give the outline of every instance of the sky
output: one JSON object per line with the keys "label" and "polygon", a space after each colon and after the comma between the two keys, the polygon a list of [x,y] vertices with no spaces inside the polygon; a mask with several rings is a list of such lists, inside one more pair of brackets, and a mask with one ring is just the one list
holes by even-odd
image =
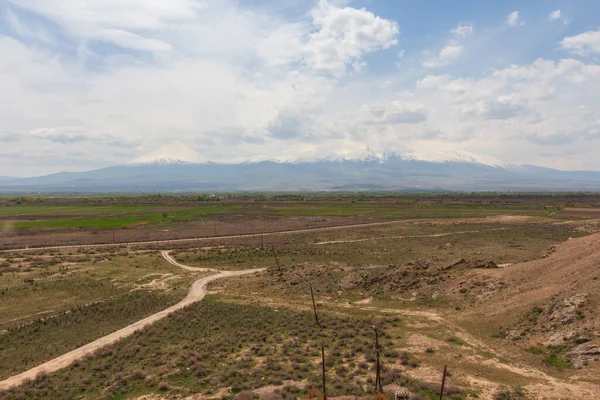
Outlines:
{"label": "sky", "polygon": [[0,0],[0,176],[32,176],[64,171],[79,171],[122,164],[177,139],[199,152],[200,161],[231,162],[271,159],[281,161],[363,157],[368,148],[416,154],[430,150],[465,151],[493,157],[512,164],[532,164],[567,170],[600,170],[600,0],[514,0],[492,1],[470,0],[285,0]]}

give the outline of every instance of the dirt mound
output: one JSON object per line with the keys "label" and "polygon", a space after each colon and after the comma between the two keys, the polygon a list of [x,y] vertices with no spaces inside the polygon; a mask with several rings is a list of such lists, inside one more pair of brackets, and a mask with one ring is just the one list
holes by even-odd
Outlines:
{"label": "dirt mound", "polygon": [[554,300],[563,300],[581,293],[590,293],[590,301],[596,302],[600,284],[600,233],[588,236],[570,240],[556,246],[554,250],[544,258],[528,262],[513,265],[509,267],[488,272],[496,277],[504,279],[508,285],[508,289],[496,297],[506,298],[501,300],[505,307],[498,308],[496,304],[481,305],[494,315],[504,314],[508,309],[516,311],[521,311],[532,308],[536,305]]}
{"label": "dirt mound", "polygon": [[483,315],[491,323],[505,323],[509,340],[521,340],[530,344],[544,344],[548,346],[563,346],[570,348],[587,341],[600,342],[600,315],[597,308],[600,302],[600,233],[585,237],[569,240],[552,248],[542,259],[514,265],[503,269],[487,271],[490,275],[506,282],[506,287],[490,296],[485,302],[480,302],[466,318],[476,316],[480,319]]}

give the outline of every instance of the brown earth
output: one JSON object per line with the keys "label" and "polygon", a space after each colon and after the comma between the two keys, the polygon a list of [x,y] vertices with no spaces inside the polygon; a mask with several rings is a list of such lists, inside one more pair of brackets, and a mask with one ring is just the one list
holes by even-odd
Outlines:
{"label": "brown earth", "polygon": [[[117,243],[144,241],[156,241],[202,237],[237,235],[260,235],[264,233],[303,229],[319,228],[385,221],[385,219],[373,217],[297,216],[285,216],[254,218],[246,216],[220,216],[218,221],[208,221],[183,223],[171,226],[161,227],[150,225],[142,225],[132,228],[114,229],[114,238]],[[34,247],[68,245],[80,245],[106,243],[113,243],[113,229],[98,230],[78,229],[0,229],[0,250],[24,247]]]}
{"label": "brown earth", "polygon": [[[493,295],[489,300],[479,305],[475,312],[493,317],[524,313],[536,305],[543,304],[549,301],[568,298],[581,293],[589,294],[589,301],[594,304],[598,304],[600,300],[600,234],[593,234],[588,236],[570,240],[556,246],[551,254],[544,258],[528,262],[517,264],[501,269],[488,272],[489,275],[504,280],[507,284],[507,288],[500,293]],[[502,303],[503,307],[498,308],[498,302]]]}
{"label": "brown earth", "polygon": [[558,349],[562,361],[571,363],[575,369],[587,367],[580,375],[591,379],[600,368],[600,314],[597,309],[600,304],[600,233],[569,240],[556,246],[545,258],[518,264],[494,271],[486,271],[486,275],[502,280],[505,284],[502,289],[490,293],[485,300],[478,303],[459,317],[462,322],[472,326],[494,326],[506,331],[506,340],[524,348],[543,346],[551,350]]}

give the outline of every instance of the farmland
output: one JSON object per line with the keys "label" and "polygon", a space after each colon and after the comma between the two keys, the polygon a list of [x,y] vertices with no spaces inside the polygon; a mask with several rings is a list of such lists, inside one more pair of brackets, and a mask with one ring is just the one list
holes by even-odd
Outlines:
{"label": "farmland", "polygon": [[[276,195],[238,195],[111,198],[4,198],[0,200],[0,248],[12,251],[0,252],[0,380],[8,378],[160,311],[184,299],[192,282],[210,274],[193,268],[240,271],[266,267],[265,271],[209,283],[209,296],[70,365],[0,393],[0,398],[134,398],[150,395],[172,399],[191,396],[271,399],[305,397],[321,391],[321,345],[325,353],[329,396],[373,396],[375,383],[374,325],[379,331],[385,368],[382,382],[387,392],[402,390],[418,399],[438,398],[442,367],[449,369],[445,399],[564,398],[582,399],[597,390],[600,365],[591,358],[581,367],[578,359],[564,358],[584,338],[589,347],[599,342],[600,320],[596,312],[596,247],[590,245],[600,234],[600,199],[595,195],[338,195]],[[552,333],[574,331],[558,345],[545,345]],[[315,323],[309,285],[314,291],[319,324]],[[165,250],[187,270],[169,262],[160,253]],[[567,305],[579,298],[571,319]],[[35,249],[50,246],[80,246],[75,248]]]}

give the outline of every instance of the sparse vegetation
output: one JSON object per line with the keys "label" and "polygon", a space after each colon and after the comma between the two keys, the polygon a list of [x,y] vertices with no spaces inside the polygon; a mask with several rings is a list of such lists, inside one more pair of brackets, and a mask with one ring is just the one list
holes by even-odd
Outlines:
{"label": "sparse vegetation", "polygon": [[[150,393],[173,399],[195,394],[250,400],[258,397],[255,389],[269,387],[265,399],[317,398],[320,385],[320,345],[325,344],[329,395],[373,396],[375,356],[372,325],[380,326],[384,385],[396,384],[409,390],[413,399],[438,399],[442,366],[450,366],[444,399],[477,398],[479,379],[491,387],[485,391],[496,400],[536,398],[526,390],[533,381],[541,387],[564,381],[574,370],[563,356],[574,344],[596,339],[590,331],[576,331],[595,320],[596,297],[574,302],[563,294],[517,302],[503,310],[512,297],[527,293],[527,270],[513,276],[510,265],[547,256],[549,263],[561,242],[600,231],[600,227],[565,207],[597,202],[595,195],[578,197],[424,194],[419,196],[354,194],[268,195],[216,195],[52,199],[34,198],[0,199],[1,247],[21,247],[53,243],[132,241],[204,236],[217,238],[168,244],[172,256],[180,263],[198,267],[232,270],[269,267],[263,274],[221,280],[209,285],[215,294],[59,372],[39,375],[34,381],[0,395],[0,399],[35,398],[133,398]],[[183,299],[191,281],[201,275],[167,264],[158,252],[164,244],[147,242],[144,246],[30,251],[21,253],[0,253],[0,361],[0,379],[65,352]],[[271,235],[273,231],[398,220],[398,223]],[[576,332],[568,335],[567,346],[542,347],[541,343],[555,330],[567,325]],[[312,282],[322,329],[315,324],[307,282]],[[591,270],[584,283],[593,285],[600,277]],[[592,373],[578,371],[590,382],[596,382]],[[531,378],[545,374],[553,377],[552,381]],[[562,223],[561,218],[576,219],[576,223]],[[280,268],[276,264],[271,248],[275,248]],[[239,234],[243,237],[219,237]]]}

